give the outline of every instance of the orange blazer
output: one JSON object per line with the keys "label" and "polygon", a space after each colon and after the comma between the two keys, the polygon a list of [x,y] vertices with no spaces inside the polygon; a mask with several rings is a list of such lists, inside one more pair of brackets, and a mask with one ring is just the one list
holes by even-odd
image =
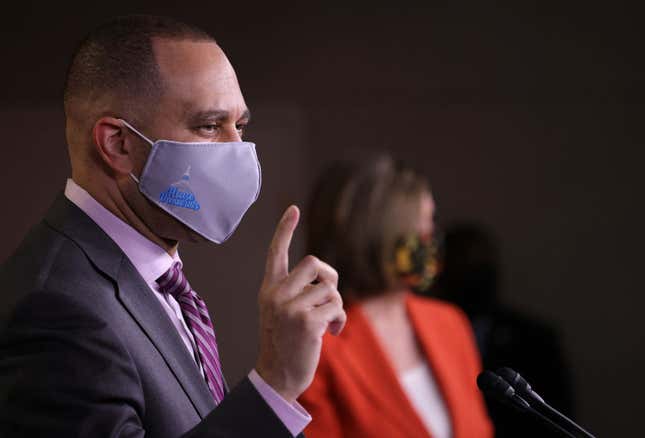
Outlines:
{"label": "orange blazer", "polygon": [[[359,306],[355,305],[347,309],[347,323],[339,337],[325,335],[319,364],[313,383],[299,400],[314,419],[305,430],[306,438],[363,437],[381,437],[388,438],[409,437],[430,438],[429,434],[401,386],[395,371]],[[493,436],[493,427],[487,415],[485,404],[476,384],[476,377],[482,368],[469,321],[455,306],[436,300],[408,294],[406,302],[409,317],[426,358],[444,398],[451,420],[453,438],[487,438]]]}

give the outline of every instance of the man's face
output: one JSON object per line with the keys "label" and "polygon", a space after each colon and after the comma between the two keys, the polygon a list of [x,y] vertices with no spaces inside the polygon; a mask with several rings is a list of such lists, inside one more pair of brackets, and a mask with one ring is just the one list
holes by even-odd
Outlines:
{"label": "man's face", "polygon": [[[146,121],[146,126],[135,127],[153,141],[161,139],[185,142],[224,142],[241,141],[243,130],[250,117],[233,68],[219,46],[213,42],[198,42],[157,39],[152,42],[162,81],[163,93],[156,106],[140,118]],[[131,206],[156,235],[168,240],[204,240],[144,198],[134,184],[130,184],[125,193]],[[135,157],[135,174],[140,176],[150,150],[150,146],[131,133],[130,140],[141,144]]]}

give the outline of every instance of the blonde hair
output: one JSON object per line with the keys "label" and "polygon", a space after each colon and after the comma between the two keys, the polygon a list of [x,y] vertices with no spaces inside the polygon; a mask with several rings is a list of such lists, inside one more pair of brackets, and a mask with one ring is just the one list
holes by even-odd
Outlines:
{"label": "blonde hair", "polygon": [[343,164],[337,164],[335,169],[336,177],[340,177],[341,181],[335,180],[335,186],[323,196],[325,184],[330,184],[330,170],[322,176],[310,204],[308,245],[311,252],[329,262],[340,272],[340,290],[345,297],[358,299],[382,293],[396,284],[390,268],[396,241],[401,236],[416,232],[422,196],[431,192],[426,179],[416,172],[395,162],[390,156],[380,156],[363,164],[350,166],[344,163],[343,172],[338,172]]}

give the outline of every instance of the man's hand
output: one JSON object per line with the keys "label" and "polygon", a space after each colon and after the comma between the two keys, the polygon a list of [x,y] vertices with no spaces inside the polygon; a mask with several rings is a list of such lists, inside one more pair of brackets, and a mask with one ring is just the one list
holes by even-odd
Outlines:
{"label": "man's hand", "polygon": [[291,205],[286,211],[277,226],[267,257],[266,270],[259,296],[260,328],[260,353],[256,367],[258,374],[287,401],[293,402],[312,382],[319,360],[322,343],[322,337],[327,329],[334,335],[339,334],[344,326],[346,319],[341,297],[337,290],[338,282],[338,274],[332,267],[313,256],[306,256],[290,273],[288,251],[293,234],[299,219],[299,209]]}

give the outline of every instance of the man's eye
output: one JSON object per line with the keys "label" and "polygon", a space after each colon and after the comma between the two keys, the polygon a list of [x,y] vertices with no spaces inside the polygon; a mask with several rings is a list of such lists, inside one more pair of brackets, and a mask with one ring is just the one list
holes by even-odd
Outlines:
{"label": "man's eye", "polygon": [[204,132],[209,133],[213,133],[217,131],[218,127],[217,125],[204,125],[199,128]]}
{"label": "man's eye", "polygon": [[235,126],[239,134],[241,135],[243,134],[246,127],[246,125],[244,124],[239,124]]}

